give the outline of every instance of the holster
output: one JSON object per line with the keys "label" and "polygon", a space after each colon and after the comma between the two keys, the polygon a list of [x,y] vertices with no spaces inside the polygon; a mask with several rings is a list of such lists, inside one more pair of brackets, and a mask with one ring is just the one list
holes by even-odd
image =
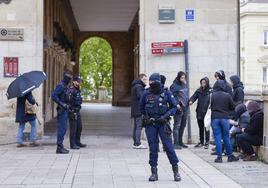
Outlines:
{"label": "holster", "polygon": [[57,109],[58,116],[59,115],[61,115],[65,110],[65,108],[63,106],[59,105],[58,105],[56,109]]}

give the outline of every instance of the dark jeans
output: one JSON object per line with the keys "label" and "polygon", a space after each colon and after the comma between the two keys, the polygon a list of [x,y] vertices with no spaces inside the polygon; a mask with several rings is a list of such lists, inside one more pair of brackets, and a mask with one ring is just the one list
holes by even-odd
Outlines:
{"label": "dark jeans", "polygon": [[67,126],[68,114],[66,110],[65,110],[60,113],[58,113],[57,120],[57,143],[58,147],[63,147],[63,143],[65,134],[67,129]]}
{"label": "dark jeans", "polygon": [[141,144],[141,140],[142,124],[142,118],[141,116],[139,117],[134,118],[134,123],[133,134],[133,138],[134,144],[135,146],[139,146]]}
{"label": "dark jeans", "polygon": [[238,145],[240,146],[244,153],[250,155],[254,154],[254,150],[252,146],[252,145],[254,146],[258,146],[262,145],[263,139],[256,135],[250,135],[246,133],[243,133],[236,136],[236,137]]}
{"label": "dark jeans", "polygon": [[174,144],[178,145],[182,145],[183,143],[183,136],[184,130],[186,126],[187,117],[188,113],[188,108],[186,107],[185,109],[184,107],[182,111],[178,111],[174,116],[173,134],[173,138]]}
{"label": "dark jeans", "polygon": [[76,116],[74,113],[69,113],[69,119],[70,135],[69,133],[70,139],[70,145],[71,147],[75,145],[79,145],[81,143],[80,138],[81,140],[82,125],[81,116],[79,111]]}
{"label": "dark jeans", "polygon": [[166,134],[164,129],[164,125],[160,125],[158,124],[156,125],[147,125],[145,128],[145,130],[149,146],[149,152],[150,150],[149,159],[149,163],[151,167],[156,167],[158,164],[158,156],[159,140],[159,136],[161,140],[164,148],[165,148],[169,161],[171,165],[176,165],[179,161],[175,152],[174,149],[172,142],[172,138]]}
{"label": "dark jeans", "polygon": [[216,152],[218,157],[222,157],[222,144],[221,140],[223,140],[225,149],[226,151],[227,156],[233,155],[232,154],[232,148],[230,140],[229,131],[230,124],[229,123],[229,119],[212,119],[212,128],[215,141],[216,147]]}
{"label": "dark jeans", "polygon": [[204,123],[204,119],[197,119],[198,124],[199,128],[199,133],[200,143],[203,144],[204,144],[204,134],[205,136],[205,142],[208,143],[210,138],[210,133],[209,129],[208,132],[205,128]]}

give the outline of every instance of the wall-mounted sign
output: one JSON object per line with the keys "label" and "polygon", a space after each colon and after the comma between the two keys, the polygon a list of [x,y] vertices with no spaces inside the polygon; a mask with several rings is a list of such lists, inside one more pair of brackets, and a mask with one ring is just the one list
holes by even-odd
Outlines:
{"label": "wall-mounted sign", "polygon": [[8,4],[12,1],[10,0],[0,0],[0,4],[3,3]]}
{"label": "wall-mounted sign", "polygon": [[185,10],[185,20],[188,21],[194,21],[195,19],[195,11],[191,9],[192,10]]}
{"label": "wall-mounted sign", "polygon": [[4,57],[4,64],[3,62],[4,68],[4,77],[17,77],[18,75],[18,57]]}
{"label": "wall-mounted sign", "polygon": [[180,41],[181,42],[155,42],[151,44],[152,50],[152,54],[158,55],[169,54],[180,53],[184,53],[184,42]]}
{"label": "wall-mounted sign", "polygon": [[163,5],[159,6],[159,23],[174,23],[175,21],[175,10],[174,6],[166,5]]}
{"label": "wall-mounted sign", "polygon": [[23,41],[24,39],[24,29],[20,28],[0,28],[0,40],[13,41]]}

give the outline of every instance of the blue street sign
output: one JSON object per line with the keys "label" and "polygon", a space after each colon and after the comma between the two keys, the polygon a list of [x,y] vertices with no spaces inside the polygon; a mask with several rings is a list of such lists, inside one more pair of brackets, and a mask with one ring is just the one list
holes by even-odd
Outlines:
{"label": "blue street sign", "polygon": [[185,10],[185,17],[186,21],[194,21],[195,17],[195,13],[194,10]]}

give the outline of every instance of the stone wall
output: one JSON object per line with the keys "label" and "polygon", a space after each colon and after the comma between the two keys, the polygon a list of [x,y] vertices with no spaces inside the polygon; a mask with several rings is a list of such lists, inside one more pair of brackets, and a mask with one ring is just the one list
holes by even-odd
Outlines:
{"label": "stone wall", "polygon": [[[19,57],[19,75],[32,70],[43,70],[43,0],[14,0],[9,4],[0,4],[0,13],[1,11],[0,19],[1,27],[14,28],[24,28],[24,41],[0,41],[0,103],[1,103],[0,110],[0,143],[5,143],[16,142],[17,126],[15,123],[15,118],[16,100],[14,99],[8,101],[5,95],[7,87],[15,78],[4,78],[3,73],[3,57]],[[38,117],[41,121],[42,125],[38,125],[38,134],[42,134],[43,126],[42,109],[42,86],[33,93],[36,99],[40,103]]]}
{"label": "stone wall", "polygon": [[[227,77],[233,74],[237,74],[238,69],[237,54],[238,50],[237,29],[237,0],[187,0],[140,0],[140,72],[146,72],[148,75],[154,72],[159,72],[167,76],[167,86],[171,85],[178,71],[185,71],[184,62],[184,58],[183,54],[178,54],[159,56],[151,55],[151,42],[170,42],[188,40],[189,44],[189,63],[190,95],[199,87],[199,82],[202,77],[206,76],[210,78],[212,85],[215,81],[213,73],[217,70],[225,70]],[[160,5],[172,5],[175,9],[175,23],[171,24],[160,24],[158,21],[158,9]],[[193,140],[197,142],[197,127],[195,115],[195,111],[196,105],[192,105],[191,109]],[[195,9],[195,21],[190,22],[185,21],[185,9]]]}

